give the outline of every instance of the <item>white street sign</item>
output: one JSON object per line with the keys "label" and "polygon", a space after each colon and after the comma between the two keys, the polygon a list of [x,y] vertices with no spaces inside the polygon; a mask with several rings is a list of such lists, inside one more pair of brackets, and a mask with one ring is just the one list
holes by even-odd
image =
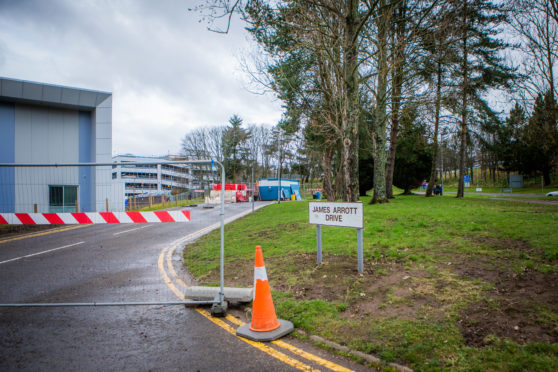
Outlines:
{"label": "white street sign", "polygon": [[351,227],[359,229],[363,229],[363,204],[359,203],[315,202],[309,202],[309,224],[345,227]]}

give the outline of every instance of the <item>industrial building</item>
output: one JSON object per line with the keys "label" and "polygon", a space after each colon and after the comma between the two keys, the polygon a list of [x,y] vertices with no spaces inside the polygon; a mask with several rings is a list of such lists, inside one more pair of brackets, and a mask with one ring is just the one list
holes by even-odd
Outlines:
{"label": "industrial building", "polygon": [[[126,197],[143,194],[169,194],[174,189],[185,189],[189,187],[190,181],[190,169],[181,164],[161,164],[159,163],[175,160],[172,158],[135,156],[130,154],[113,156],[113,161],[114,165],[112,171],[112,180],[122,180]],[[143,163],[155,163],[153,164],[141,164]]]}
{"label": "industrial building", "polygon": [[120,180],[124,185],[125,197],[146,194],[156,195],[182,192],[197,189],[207,189],[214,181],[215,176],[214,172],[208,171],[206,165],[199,166],[188,164],[160,164],[167,162],[185,160],[179,156],[151,157],[145,157],[128,154],[113,156],[112,180]]}
{"label": "industrial building", "polygon": [[[56,164],[79,163],[110,163],[112,159],[112,93],[6,78],[0,78],[0,163],[16,164],[29,163]],[[122,185],[111,180],[111,166],[97,167],[56,167],[40,168],[0,167],[0,212],[48,212],[103,211],[108,208],[113,211],[123,210]]]}

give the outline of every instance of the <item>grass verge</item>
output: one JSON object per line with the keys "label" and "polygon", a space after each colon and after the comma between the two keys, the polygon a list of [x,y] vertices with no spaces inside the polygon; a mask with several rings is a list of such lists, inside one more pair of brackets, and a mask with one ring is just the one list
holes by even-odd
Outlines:
{"label": "grass verge", "polygon": [[[355,230],[323,226],[324,264],[316,265],[316,228],[308,224],[308,202],[294,202],[271,205],[226,227],[226,254],[225,277],[227,286],[252,286],[254,245],[262,245],[278,316],[293,321],[297,327],[357,350],[377,355],[385,361],[402,363],[419,370],[557,370],[558,359],[558,235],[555,231],[558,206],[532,204],[474,198],[400,196],[387,205],[368,205],[364,198],[364,239],[365,273],[357,273]],[[202,283],[217,283],[219,262],[219,233],[213,233],[184,248],[184,259],[189,271]]]}

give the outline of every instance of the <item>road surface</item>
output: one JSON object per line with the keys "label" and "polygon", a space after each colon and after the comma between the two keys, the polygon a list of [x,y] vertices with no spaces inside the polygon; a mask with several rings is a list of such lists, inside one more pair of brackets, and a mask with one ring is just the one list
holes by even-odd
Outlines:
{"label": "road surface", "polygon": [[[351,369],[367,370],[362,366],[304,345],[288,336],[285,341],[311,352],[311,357],[318,354],[336,364],[318,358],[302,358],[282,347],[272,344],[254,346],[226,331],[227,324],[219,326],[207,318],[207,311],[174,306],[119,306],[110,307],[0,308],[0,370],[54,371],[69,370],[94,371],[104,370],[225,371],[288,371],[304,369],[342,370],[342,365]],[[176,301],[178,284],[172,284],[173,277],[181,276],[180,252],[172,242],[219,222],[219,208],[205,209],[191,208],[192,221],[188,223],[91,225],[58,232],[47,231],[21,238],[0,239],[0,303],[58,303]],[[227,205],[226,218],[251,208],[248,203]],[[164,258],[166,267],[161,267]]]}

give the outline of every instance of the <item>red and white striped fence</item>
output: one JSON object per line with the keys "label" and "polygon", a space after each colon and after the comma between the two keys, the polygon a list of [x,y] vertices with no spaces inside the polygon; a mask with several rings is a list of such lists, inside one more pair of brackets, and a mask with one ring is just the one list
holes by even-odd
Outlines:
{"label": "red and white striped fence", "polygon": [[190,211],[154,211],[152,212],[95,212],[73,213],[0,213],[0,224],[27,225],[69,224],[105,224],[134,223],[157,223],[186,222],[190,222]]}

